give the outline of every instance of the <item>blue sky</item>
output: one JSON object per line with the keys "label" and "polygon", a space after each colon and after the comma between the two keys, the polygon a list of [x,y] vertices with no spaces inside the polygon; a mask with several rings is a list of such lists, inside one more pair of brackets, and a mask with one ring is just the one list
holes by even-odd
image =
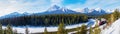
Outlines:
{"label": "blue sky", "polygon": [[0,12],[0,16],[2,16],[13,12],[17,12],[21,13],[25,12],[34,13],[39,12],[43,12],[53,5],[59,5],[59,6],[74,10],[77,9],[82,9],[87,7],[88,8],[93,9],[97,8],[101,8],[105,10],[110,9],[120,8],[120,0],[0,0],[0,10],[1,8]]}

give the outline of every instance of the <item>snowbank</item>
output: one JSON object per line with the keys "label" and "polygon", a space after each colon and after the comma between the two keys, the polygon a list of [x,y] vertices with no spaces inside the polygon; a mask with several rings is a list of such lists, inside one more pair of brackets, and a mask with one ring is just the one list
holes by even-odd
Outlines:
{"label": "snowbank", "polygon": [[119,19],[116,21],[110,26],[101,32],[101,34],[120,34],[120,19]]}
{"label": "snowbank", "polygon": [[[44,28],[46,27],[28,27],[29,33],[35,33],[40,32],[44,32]],[[25,33],[25,27],[13,27],[13,30],[17,30],[18,33]],[[70,25],[65,27],[65,29],[70,29],[79,27],[84,23],[78,23],[80,24]],[[95,21],[94,19],[88,19],[90,20],[86,23],[83,24],[87,25],[91,26],[94,25]],[[52,32],[57,31],[58,27],[47,27],[48,32]],[[3,26],[3,30],[4,29],[7,27]]]}
{"label": "snowbank", "polygon": [[[29,33],[35,33],[40,32],[44,32],[44,28],[46,27],[28,27]],[[24,27],[13,27],[13,31],[16,30],[17,30],[17,33],[25,33],[25,29],[27,28]],[[57,30],[58,27],[47,27],[48,32],[58,31]],[[3,26],[2,25],[3,29],[7,28],[4,26]]]}

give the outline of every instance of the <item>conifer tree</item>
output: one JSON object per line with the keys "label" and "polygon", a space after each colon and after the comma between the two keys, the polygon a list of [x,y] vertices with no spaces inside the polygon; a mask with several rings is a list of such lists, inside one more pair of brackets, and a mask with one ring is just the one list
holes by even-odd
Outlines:
{"label": "conifer tree", "polygon": [[115,21],[115,19],[114,14],[111,14],[111,19],[110,17],[111,23]]}
{"label": "conifer tree", "polygon": [[25,34],[29,34],[29,31],[27,26],[26,25]]}
{"label": "conifer tree", "polygon": [[102,29],[100,29],[98,24],[96,24],[94,30],[94,34],[100,34],[101,30]]}
{"label": "conifer tree", "polygon": [[93,34],[93,30],[92,27],[90,27],[89,32],[89,34]]}
{"label": "conifer tree", "polygon": [[7,30],[6,27],[3,31],[4,34],[7,34]]}
{"label": "conifer tree", "polygon": [[113,12],[115,19],[116,21],[119,17],[119,10],[117,9]]}
{"label": "conifer tree", "polygon": [[2,25],[0,22],[0,34],[3,34]]}
{"label": "conifer tree", "polygon": [[67,34],[65,28],[64,23],[60,23],[59,26],[57,34]]}
{"label": "conifer tree", "polygon": [[48,22],[49,24],[47,17],[45,20],[45,26],[48,26]]}
{"label": "conifer tree", "polygon": [[5,34],[13,34],[12,28],[8,23],[7,28],[7,33]]}
{"label": "conifer tree", "polygon": [[87,34],[87,26],[83,24],[81,27],[80,32],[80,34]]}
{"label": "conifer tree", "polygon": [[45,26],[44,33],[44,34],[48,34],[47,28]]}

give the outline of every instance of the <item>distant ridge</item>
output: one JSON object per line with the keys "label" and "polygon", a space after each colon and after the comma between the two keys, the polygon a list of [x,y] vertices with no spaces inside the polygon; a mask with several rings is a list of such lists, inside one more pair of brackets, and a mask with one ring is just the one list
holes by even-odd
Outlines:
{"label": "distant ridge", "polygon": [[[61,7],[57,5],[54,5],[52,6],[47,10],[41,13],[34,13],[35,16],[36,15],[44,15],[57,14],[85,14],[91,16],[97,16],[105,14],[110,14],[108,12],[104,10],[99,8],[100,9],[93,9],[85,8],[81,10],[83,11],[79,11],[81,12],[71,10],[64,7]],[[25,12],[21,14],[17,12],[14,12],[7,15],[3,16],[0,17],[1,19],[8,18],[18,17],[22,16],[33,15],[34,14],[28,14],[30,13]]]}

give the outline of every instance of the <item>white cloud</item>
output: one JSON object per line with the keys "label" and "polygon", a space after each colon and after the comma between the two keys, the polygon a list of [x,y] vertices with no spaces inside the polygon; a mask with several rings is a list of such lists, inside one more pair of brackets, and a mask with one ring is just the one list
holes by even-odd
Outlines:
{"label": "white cloud", "polygon": [[63,0],[51,0],[52,5],[61,5]]}
{"label": "white cloud", "polygon": [[[15,11],[16,10],[20,8],[21,7],[15,6],[19,4],[17,3],[13,3],[13,1],[1,0],[0,1],[0,10],[1,8],[0,12],[0,16],[2,16],[6,14],[8,14]],[[16,2],[15,0],[14,2]]]}
{"label": "white cloud", "polygon": [[[48,9],[50,5],[55,5],[53,4],[60,5],[61,7],[63,0],[36,0],[35,2],[31,2],[34,0],[0,0],[0,16],[11,13],[16,11],[21,12],[42,12],[46,10],[47,10],[47,7]],[[90,8],[108,8],[106,9],[116,8],[120,7],[119,5],[120,5],[119,1],[120,3],[120,0],[87,0],[85,4],[80,4],[78,3],[65,6],[66,7],[70,9],[74,9],[78,8],[82,9],[87,7]],[[113,4],[115,5],[112,5]],[[110,6],[109,7],[109,5],[110,5]],[[106,6],[108,7],[105,7]]]}
{"label": "white cloud", "polygon": [[[115,5],[115,4],[119,4],[120,0],[94,0],[92,1],[92,0],[88,0],[87,3],[84,6],[87,6],[91,8],[103,8],[103,9],[106,9],[107,8],[107,9],[115,8],[115,6],[117,7],[117,6],[119,6],[119,5]],[[111,7],[113,3],[114,4],[114,7]],[[110,8],[109,8],[110,7]]]}
{"label": "white cloud", "polygon": [[[37,1],[33,3],[34,2],[29,2],[29,0],[0,0],[0,16],[1,16],[14,12],[18,11],[16,12],[23,12],[27,11],[34,12],[32,11],[36,12],[34,11],[39,11],[39,12],[43,10],[44,8],[45,10],[47,6],[49,6],[48,2],[49,3],[47,0],[37,0]],[[27,2],[24,2],[25,1]],[[31,10],[31,8],[32,8],[32,9]]]}
{"label": "white cloud", "polygon": [[85,4],[81,4],[77,3],[75,4],[67,5],[68,8],[76,9],[77,8],[81,8],[79,9],[83,8],[82,9],[87,7],[91,9],[100,8],[107,10],[105,9],[111,9],[120,8],[120,6],[119,8],[120,2],[119,4],[120,0],[87,0]]}

